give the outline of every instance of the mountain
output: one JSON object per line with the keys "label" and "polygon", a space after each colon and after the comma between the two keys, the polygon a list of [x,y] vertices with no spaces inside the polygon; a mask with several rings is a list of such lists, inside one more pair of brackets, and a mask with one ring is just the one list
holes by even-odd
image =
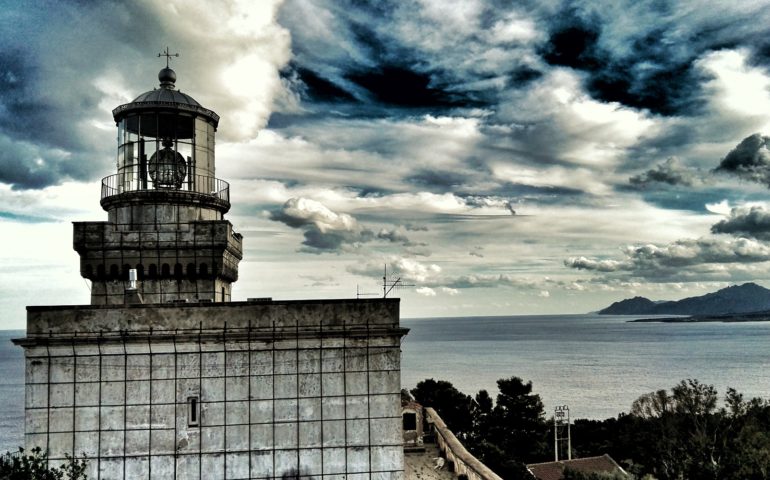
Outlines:
{"label": "mountain", "polygon": [[770,290],[753,283],[747,283],[739,286],[735,285],[699,297],[691,297],[676,301],[655,302],[643,297],[636,297],[616,302],[604,309],[599,311],[600,314],[623,314],[636,315],[640,314],[697,315],[718,315],[755,312],[770,310]]}
{"label": "mountain", "polygon": [[644,297],[638,296],[633,298],[615,302],[608,307],[598,312],[602,314],[620,315],[627,314],[647,314],[656,307],[656,303]]}

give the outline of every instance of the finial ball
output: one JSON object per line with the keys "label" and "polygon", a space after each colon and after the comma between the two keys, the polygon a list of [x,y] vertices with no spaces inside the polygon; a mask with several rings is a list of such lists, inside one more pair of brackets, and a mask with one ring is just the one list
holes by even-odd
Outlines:
{"label": "finial ball", "polygon": [[166,67],[161,70],[158,75],[158,78],[160,82],[161,86],[169,86],[173,87],[173,86],[177,79],[176,74],[171,68]]}

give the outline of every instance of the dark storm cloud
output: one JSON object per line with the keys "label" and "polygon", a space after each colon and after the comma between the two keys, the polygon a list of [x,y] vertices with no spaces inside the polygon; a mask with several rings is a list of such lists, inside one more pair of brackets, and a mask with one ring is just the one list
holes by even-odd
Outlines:
{"label": "dark storm cloud", "polygon": [[726,173],[734,175],[740,178],[770,186],[770,151],[768,148],[770,138],[757,133],[746,138],[725,156],[715,170],[718,173]]}
{"label": "dark storm cloud", "polygon": [[443,171],[422,169],[405,178],[405,181],[432,192],[439,191],[443,192],[455,189],[459,186],[463,185],[468,178],[464,175],[450,171]]}
{"label": "dark storm cloud", "polygon": [[631,107],[648,109],[652,112],[667,115],[685,112],[697,105],[699,92],[697,88],[696,75],[692,68],[692,61],[703,51],[694,51],[683,58],[671,58],[666,40],[665,29],[652,26],[650,30],[631,40],[630,51],[621,55],[600,40],[607,20],[594,13],[572,9],[560,17],[552,26],[549,40],[541,49],[542,58],[552,65],[564,66],[589,73],[587,87],[592,96],[605,102],[617,102]]}
{"label": "dark storm cloud", "polygon": [[374,69],[358,72],[352,72],[347,75],[347,79],[367,91],[375,102],[398,107],[433,108],[443,108],[457,106],[468,105],[469,101],[456,94],[432,86],[432,76],[427,73],[422,73],[414,70],[408,66],[386,64]]}
{"label": "dark storm cloud", "polygon": [[144,32],[159,28],[158,20],[141,9],[110,2],[100,3],[99,8],[75,2],[45,2],[45,7],[8,9],[0,19],[0,117],[0,142],[3,148],[0,154],[0,182],[11,184],[16,189],[35,189],[57,184],[67,179],[88,180],[102,175],[113,155],[113,143],[95,144],[91,121],[109,122],[109,117],[98,107],[105,94],[92,86],[94,82],[116,58],[129,62],[138,45],[146,45],[150,37]]}
{"label": "dark storm cloud", "polygon": [[753,206],[749,207],[733,208],[730,213],[729,217],[711,226],[711,233],[723,233],[738,236],[743,236],[765,240],[770,240],[770,212],[761,206]]}
{"label": "dark storm cloud", "polygon": [[695,60],[709,53],[725,49],[749,48],[756,64],[768,66],[768,8],[762,3],[743,3],[736,9],[727,4],[707,4],[689,1],[681,2],[577,1],[560,3],[556,8],[559,14],[543,19],[549,34],[548,39],[539,49],[542,58],[551,65],[565,66],[586,73],[586,88],[595,98],[605,101],[616,101],[635,108],[645,108],[662,115],[692,114],[698,112],[706,100],[700,83],[705,79],[695,66]]}
{"label": "dark storm cloud", "polygon": [[564,26],[552,32],[548,42],[542,49],[541,54],[546,61],[551,64],[593,71],[599,69],[601,53],[597,50],[597,41],[599,37],[598,21],[587,22],[576,16],[574,11],[564,17]]}
{"label": "dark storm cloud", "polygon": [[87,162],[76,162],[68,152],[58,149],[47,149],[36,144],[24,141],[14,141],[0,132],[0,182],[12,185],[14,190],[27,189],[37,189],[56,184],[67,178],[87,178],[89,175]]}
{"label": "dark storm cloud", "polygon": [[303,97],[311,101],[322,102],[355,102],[356,100],[352,94],[337,85],[331,81],[324,78],[318,73],[306,68],[294,66],[282,73],[285,77],[295,73],[305,88],[301,93]]}
{"label": "dark storm cloud", "polygon": [[411,245],[405,233],[403,228],[391,229],[382,229],[376,232],[358,223],[356,219],[350,215],[332,211],[319,202],[303,198],[291,198],[279,209],[273,210],[270,214],[270,219],[303,231],[304,239],[302,243],[305,247],[304,251],[311,253],[338,252],[351,248],[359,248],[361,244],[378,240],[390,243],[399,243],[405,246]]}
{"label": "dark storm cloud", "polygon": [[639,187],[645,187],[652,184],[666,184],[672,186],[692,186],[700,182],[697,171],[686,167],[675,157],[671,157],[664,162],[657,165],[652,169],[629,178],[629,183]]}

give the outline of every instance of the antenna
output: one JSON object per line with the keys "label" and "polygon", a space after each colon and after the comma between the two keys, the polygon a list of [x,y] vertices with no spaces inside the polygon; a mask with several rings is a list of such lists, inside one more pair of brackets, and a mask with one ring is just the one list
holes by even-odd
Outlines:
{"label": "antenna", "polygon": [[387,298],[387,296],[394,288],[399,289],[405,287],[412,287],[416,285],[412,284],[407,284],[403,283],[401,277],[396,277],[395,275],[388,279],[387,267],[387,263],[384,266],[383,282],[382,286],[383,290],[383,298]]}
{"label": "antenna", "polygon": [[379,295],[376,293],[372,293],[362,292],[359,290],[359,286],[357,283],[356,288],[356,299],[360,299],[361,297],[370,296],[375,296]]}
{"label": "antenna", "polygon": [[[554,413],[554,443],[555,461],[558,462],[559,458],[560,443],[563,444],[566,440],[567,452],[567,460],[571,460],[571,440],[570,421],[569,408],[566,404],[561,406],[556,406]],[[565,437],[565,428],[566,430],[566,438]]]}

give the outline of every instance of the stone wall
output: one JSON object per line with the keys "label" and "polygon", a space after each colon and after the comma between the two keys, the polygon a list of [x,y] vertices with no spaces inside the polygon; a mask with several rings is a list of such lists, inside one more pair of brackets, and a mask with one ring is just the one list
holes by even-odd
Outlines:
{"label": "stone wall", "polygon": [[427,407],[425,411],[427,422],[432,426],[438,446],[446,460],[447,464],[450,464],[456,476],[464,475],[469,480],[504,480],[485,465],[474,456],[468,452],[462,444],[448,428],[444,422],[434,409]]}
{"label": "stone wall", "polygon": [[73,244],[80,257],[81,275],[92,282],[91,298],[94,305],[113,304],[123,304],[124,292],[128,285],[128,269],[136,269],[139,277],[138,289],[146,303],[163,303],[170,300],[188,299],[192,300],[207,299],[220,302],[230,300],[230,283],[238,279],[238,264],[242,257],[242,237],[234,231],[228,220],[166,224],[173,230],[163,230],[159,224],[155,230],[125,230],[123,226],[105,222],[75,222]]}
{"label": "stone wall", "polygon": [[272,478],[403,479],[403,459],[400,399],[400,338],[407,332],[398,325],[398,300],[330,300],[322,301],[137,306],[29,307],[27,338],[18,340],[26,352],[26,445],[46,447],[55,463],[68,454],[89,456],[89,479],[225,479]]}

